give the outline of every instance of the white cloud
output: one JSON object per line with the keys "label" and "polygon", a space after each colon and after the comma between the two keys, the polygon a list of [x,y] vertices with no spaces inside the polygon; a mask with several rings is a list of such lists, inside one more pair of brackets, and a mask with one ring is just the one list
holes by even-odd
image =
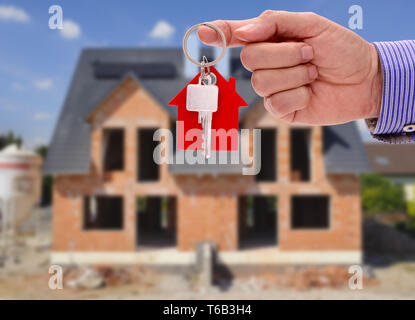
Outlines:
{"label": "white cloud", "polygon": [[21,84],[17,82],[13,82],[12,85],[11,85],[14,90],[19,91],[24,91],[24,86]]}
{"label": "white cloud", "polygon": [[0,20],[7,21],[24,22],[28,22],[30,19],[28,14],[22,9],[15,7],[11,5],[0,5]]}
{"label": "white cloud", "polygon": [[52,80],[48,79],[42,79],[44,80],[40,80],[36,81],[33,83],[36,88],[40,90],[48,90],[52,88],[53,84]]}
{"label": "white cloud", "polygon": [[74,21],[69,19],[63,21],[63,28],[60,30],[61,36],[67,39],[74,39],[79,38],[82,32],[81,29],[80,25]]}
{"label": "white cloud", "polygon": [[34,114],[33,117],[36,120],[45,120],[49,119],[53,117],[53,114],[45,112],[38,112]]}
{"label": "white cloud", "polygon": [[159,20],[155,25],[149,34],[150,37],[154,39],[159,39],[166,40],[170,39],[173,35],[175,31],[175,28],[167,22],[163,20]]}

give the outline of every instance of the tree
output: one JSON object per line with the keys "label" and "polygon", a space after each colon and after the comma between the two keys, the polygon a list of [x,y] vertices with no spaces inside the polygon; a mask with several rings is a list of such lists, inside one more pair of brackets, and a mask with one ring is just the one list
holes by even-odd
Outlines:
{"label": "tree", "polygon": [[413,196],[412,200],[408,201],[407,204],[407,211],[410,218],[415,222],[415,187],[413,187]]}
{"label": "tree", "polygon": [[48,150],[48,147],[44,145],[40,145],[42,146],[38,146],[35,150],[35,152],[39,155],[44,159],[46,158]]}
{"label": "tree", "polygon": [[362,176],[362,207],[366,214],[371,215],[375,213],[382,212],[405,211],[406,207],[404,192],[403,187],[400,185],[393,184],[389,179],[377,174],[366,174]]}
{"label": "tree", "polygon": [[21,147],[23,143],[23,140],[21,136],[19,136],[15,135],[13,131],[11,131],[5,134],[0,134],[0,150],[11,144],[16,144],[19,146],[17,147]]}

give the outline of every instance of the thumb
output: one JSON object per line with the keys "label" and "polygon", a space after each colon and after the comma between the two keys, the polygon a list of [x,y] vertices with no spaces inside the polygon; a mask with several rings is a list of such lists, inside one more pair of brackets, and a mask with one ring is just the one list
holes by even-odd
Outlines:
{"label": "thumb", "polygon": [[260,15],[257,19],[252,19],[252,23],[237,28],[234,32],[235,37],[246,42],[258,42],[274,38],[276,35],[278,38],[295,39],[303,39],[315,36],[323,30],[327,25],[328,20],[316,14],[309,12],[292,12],[267,10]]}
{"label": "thumb", "polygon": [[234,37],[237,39],[246,43],[249,42],[262,42],[273,38],[276,34],[276,24],[269,20],[256,19],[250,23],[238,28],[234,32]]}
{"label": "thumb", "polygon": [[[252,42],[260,42],[272,39],[276,36],[283,38],[294,39],[302,39],[314,36],[323,30],[327,25],[329,20],[326,19],[313,13],[293,12],[277,11],[267,10],[258,17],[252,19],[235,21],[229,20],[219,20],[212,22],[220,28],[225,35],[228,47],[239,46]],[[219,35],[213,30],[204,26],[199,28],[198,33],[199,37],[204,43],[219,46],[221,45],[221,40]]]}

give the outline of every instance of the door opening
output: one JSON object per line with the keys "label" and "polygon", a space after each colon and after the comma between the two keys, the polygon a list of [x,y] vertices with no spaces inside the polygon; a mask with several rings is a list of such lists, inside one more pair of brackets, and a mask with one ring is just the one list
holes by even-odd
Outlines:
{"label": "door opening", "polygon": [[277,196],[240,196],[238,202],[239,212],[238,216],[239,224],[239,248],[252,248],[259,247],[276,246],[278,237],[277,232],[278,228],[277,227]]}
{"label": "door opening", "polygon": [[157,248],[176,247],[176,232],[177,228],[176,215],[176,197],[164,197],[152,196],[150,197],[137,197],[137,237],[136,241],[138,249],[153,248]]}

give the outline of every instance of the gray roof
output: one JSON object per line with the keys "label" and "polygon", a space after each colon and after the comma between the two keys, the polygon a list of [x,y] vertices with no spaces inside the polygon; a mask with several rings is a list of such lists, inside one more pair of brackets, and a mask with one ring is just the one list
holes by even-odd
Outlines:
{"label": "gray roof", "polygon": [[357,174],[370,172],[371,168],[367,157],[365,149],[360,136],[355,121],[343,124],[323,127],[323,134],[324,138],[323,145],[323,149],[326,173],[353,173]]}
{"label": "gray roof", "polygon": [[398,176],[411,176],[415,175],[415,144],[399,144],[377,143],[367,143],[365,146],[373,171],[380,174]]}
{"label": "gray roof", "polygon": [[[57,124],[51,141],[47,158],[44,165],[44,174],[87,174],[90,169],[90,125],[86,120],[87,116],[116,88],[127,74],[132,74],[139,82],[175,120],[176,108],[168,105],[169,101],[184,87],[189,80],[184,77],[184,56],[181,48],[157,48],[115,49],[103,48],[101,49],[84,49],[81,54],[74,74]],[[369,169],[364,149],[354,123],[325,127],[325,146],[324,151],[327,172],[363,172]],[[240,49],[231,49],[231,62],[232,76],[237,77],[236,86],[237,91],[248,104],[249,108],[241,108],[240,119],[255,105],[259,98],[252,89],[249,74],[242,66],[239,61],[239,55]],[[188,167],[184,166],[178,166],[171,168],[171,172],[192,172],[211,171],[229,173],[241,168],[220,166],[201,165]],[[206,55],[210,61],[213,52],[205,48],[201,55]],[[109,76],[116,72],[126,72],[118,77]],[[152,64],[153,68],[145,68],[140,71],[145,64]],[[127,64],[134,65],[128,70],[124,69]],[[152,76],[148,73],[153,69],[156,74]],[[108,70],[96,71],[102,66]],[[167,63],[172,68],[164,68]]]}

